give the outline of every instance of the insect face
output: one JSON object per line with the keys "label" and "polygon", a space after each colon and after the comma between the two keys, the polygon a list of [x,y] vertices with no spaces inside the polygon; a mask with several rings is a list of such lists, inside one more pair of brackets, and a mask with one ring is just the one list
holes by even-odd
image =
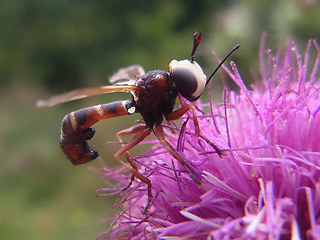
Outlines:
{"label": "insect face", "polygon": [[173,59],[169,65],[169,70],[171,74],[171,79],[175,84],[179,92],[182,96],[190,101],[194,101],[198,99],[201,95],[206,85],[207,78],[199,64],[197,62],[188,60],[177,61]]}

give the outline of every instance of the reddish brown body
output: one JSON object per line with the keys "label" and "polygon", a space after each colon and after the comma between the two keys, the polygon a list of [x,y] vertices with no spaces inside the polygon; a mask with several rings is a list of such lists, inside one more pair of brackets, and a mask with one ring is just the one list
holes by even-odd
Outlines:
{"label": "reddish brown body", "polygon": [[163,117],[172,112],[174,107],[175,102],[178,92],[175,85],[172,81],[168,72],[160,70],[155,70],[147,73],[142,76],[138,79],[136,83],[137,89],[133,91],[133,95],[134,105],[136,109],[136,112],[140,113],[146,123],[146,127],[152,128],[154,125],[158,125],[162,123]]}
{"label": "reddish brown body", "polygon": [[136,81],[136,87],[132,92],[132,100],[120,101],[90,107],[69,113],[62,121],[60,142],[61,148],[65,154],[71,161],[75,165],[89,162],[97,158],[98,152],[91,150],[87,140],[90,140],[94,136],[95,130],[90,127],[100,120],[130,114],[128,109],[132,108],[134,112],[140,113],[144,120],[146,125],[145,127],[152,129],[155,125],[159,125],[163,122],[163,117],[172,112],[178,92],[170,78],[170,74],[168,72],[160,70],[155,70],[146,73]]}

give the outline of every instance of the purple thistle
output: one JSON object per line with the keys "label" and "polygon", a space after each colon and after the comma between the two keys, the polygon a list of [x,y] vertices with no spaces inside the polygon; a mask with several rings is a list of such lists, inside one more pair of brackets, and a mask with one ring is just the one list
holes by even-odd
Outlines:
{"label": "purple thistle", "polygon": [[[303,61],[293,42],[288,43],[284,56],[278,53],[274,57],[270,50],[263,52],[265,38],[263,37],[260,55],[262,81],[256,82],[251,92],[247,89],[240,76],[234,63],[231,61],[232,71],[223,66],[226,72],[240,88],[240,93],[225,92],[225,102],[221,104],[202,104],[198,101],[199,109],[209,108],[210,114],[204,114],[200,109],[197,113],[202,134],[218,146],[227,155],[221,158],[216,154],[210,145],[196,136],[191,113],[183,116],[181,126],[163,124],[167,141],[177,148],[192,167],[197,175],[201,176],[202,189],[193,181],[183,167],[156,141],[142,143],[156,145],[144,154],[134,158],[141,174],[151,179],[153,199],[149,211],[148,218],[140,212],[147,203],[147,185],[137,180],[125,192],[120,190],[129,183],[128,170],[122,167],[103,169],[104,178],[117,181],[115,188],[100,189],[101,197],[122,193],[122,199],[115,205],[121,207],[122,211],[114,221],[112,227],[101,234],[99,238],[134,239],[285,239],[313,239],[320,236],[320,87],[316,74],[320,58],[320,51],[316,42],[312,41],[317,51],[317,56],[309,74],[308,67],[310,40]],[[182,105],[186,100],[180,99]]]}

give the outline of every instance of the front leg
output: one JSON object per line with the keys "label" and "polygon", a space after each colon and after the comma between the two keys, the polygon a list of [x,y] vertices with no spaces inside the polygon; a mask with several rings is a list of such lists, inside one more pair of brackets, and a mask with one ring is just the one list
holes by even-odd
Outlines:
{"label": "front leg", "polygon": [[225,155],[217,146],[208,139],[201,134],[198,120],[194,106],[192,104],[188,104],[166,115],[165,116],[168,121],[170,121],[178,119],[186,113],[187,111],[192,110],[193,117],[195,129],[195,133],[196,135],[204,140],[214,148],[217,154],[221,157],[224,155]]}
{"label": "front leg", "polygon": [[72,163],[76,165],[85,163],[89,162],[93,160],[98,157],[98,152],[91,150],[87,140],[89,140],[93,137],[95,132],[93,128],[89,128],[99,121],[104,119],[126,115],[129,115],[128,109],[132,107],[133,105],[132,101],[128,100],[124,101],[118,101],[110,103],[84,108],[70,113],[66,115],[62,121],[60,141],[60,145],[62,150]]}

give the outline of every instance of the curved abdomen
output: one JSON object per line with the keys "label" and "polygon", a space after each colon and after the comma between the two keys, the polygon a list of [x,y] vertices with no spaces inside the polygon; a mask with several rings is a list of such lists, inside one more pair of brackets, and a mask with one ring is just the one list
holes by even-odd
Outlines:
{"label": "curved abdomen", "polygon": [[60,145],[62,150],[74,165],[86,163],[93,160],[98,157],[98,152],[91,150],[91,149],[87,141],[91,139],[94,136],[95,130],[90,127],[100,120],[129,114],[128,110],[131,106],[131,101],[127,100],[128,101],[118,101],[114,102],[85,108],[72,112],[65,116],[62,122],[61,128]]}

